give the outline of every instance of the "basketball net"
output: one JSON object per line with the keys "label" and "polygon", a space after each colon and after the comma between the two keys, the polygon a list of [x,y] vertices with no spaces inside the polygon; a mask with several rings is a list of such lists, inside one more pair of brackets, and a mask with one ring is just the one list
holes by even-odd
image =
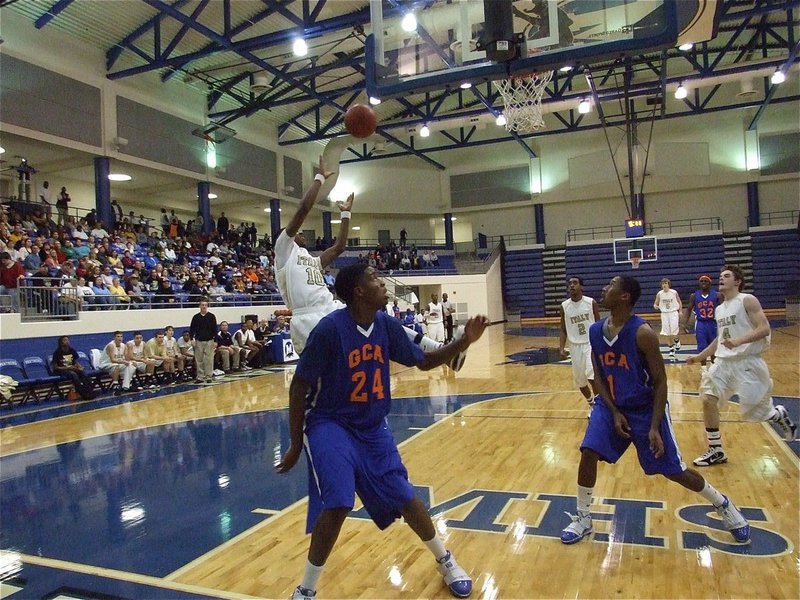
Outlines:
{"label": "basketball net", "polygon": [[641,256],[631,256],[630,259],[632,269],[638,269],[642,258]]}
{"label": "basketball net", "polygon": [[518,77],[512,77],[496,81],[497,89],[503,97],[505,107],[503,114],[506,119],[505,127],[507,131],[526,132],[532,132],[545,126],[542,116],[542,98],[545,90],[553,75],[552,71]]}

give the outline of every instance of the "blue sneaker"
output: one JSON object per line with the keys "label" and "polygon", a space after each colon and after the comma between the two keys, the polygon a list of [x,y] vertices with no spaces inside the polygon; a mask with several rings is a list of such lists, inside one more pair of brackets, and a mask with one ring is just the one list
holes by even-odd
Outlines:
{"label": "blue sneaker", "polygon": [[722,519],[725,526],[730,532],[736,541],[740,543],[744,543],[748,541],[750,537],[750,529],[749,524],[735,505],[731,502],[727,496],[723,496],[724,500],[723,504],[716,508],[718,514]]}
{"label": "blue sneaker", "polygon": [[471,595],[473,582],[464,569],[458,565],[450,551],[445,555],[442,559],[437,560],[437,567],[444,580],[448,587],[451,594],[459,598],[466,598]]}
{"label": "blue sneaker", "polygon": [[578,512],[577,516],[566,513],[571,518],[572,522],[561,532],[561,541],[565,544],[573,544],[578,542],[593,531],[592,526],[592,519],[589,513]]}

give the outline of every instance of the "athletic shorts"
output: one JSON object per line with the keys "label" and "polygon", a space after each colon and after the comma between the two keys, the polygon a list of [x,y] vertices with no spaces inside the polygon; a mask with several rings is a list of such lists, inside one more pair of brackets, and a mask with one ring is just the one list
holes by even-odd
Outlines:
{"label": "athletic shorts", "polygon": [[309,337],[311,332],[321,319],[334,311],[346,306],[337,300],[334,300],[331,304],[312,309],[304,309],[297,314],[293,314],[290,324],[290,332],[295,351],[298,355],[302,352]]}
{"label": "athletic shorts", "polygon": [[131,360],[131,365],[133,365],[138,372],[145,372],[147,368],[146,362],[142,362],[133,360],[132,362]]}
{"label": "athletic shorts", "polygon": [[626,418],[630,427],[630,439],[621,437],[615,432],[613,415],[603,401],[598,401],[592,411],[585,435],[580,448],[594,450],[604,462],[615,464],[631,444],[635,446],[640,464],[647,475],[678,475],[687,469],[682,459],[675,437],[667,405],[659,430],[664,446],[664,453],[658,460],[650,449],[648,435],[652,418],[652,407],[634,411],[622,411]]}
{"label": "athletic shorts", "polygon": [[570,350],[573,380],[576,387],[581,388],[585,387],[589,385],[588,381],[594,379],[593,365],[591,358],[591,346],[589,343],[581,344],[574,344],[570,343]]}
{"label": "athletic shorts", "polygon": [[667,336],[679,336],[679,314],[676,310],[671,312],[661,312],[661,330],[660,335]]}
{"label": "athletic shorts", "polygon": [[427,336],[433,340],[439,342],[444,342],[445,338],[445,333],[444,322],[438,323],[428,323],[427,328]]}
{"label": "athletic shorts", "polygon": [[721,401],[727,400],[734,394],[738,395],[741,417],[747,421],[756,422],[765,421],[773,409],[773,403],[771,395],[772,381],[765,361],[760,356],[747,355],[736,358],[719,358],[702,374],[700,388],[701,394],[715,396]]}
{"label": "athletic shorts", "polygon": [[305,446],[309,476],[309,499],[307,521],[307,533],[311,533],[322,511],[328,509],[344,508],[353,509],[356,492],[369,515],[380,529],[384,529],[400,516],[400,510],[415,497],[414,490],[408,479],[408,473],[402,462],[391,431],[385,423],[370,432],[359,432],[358,437],[336,422],[317,422],[305,432]]}
{"label": "athletic shorts", "polygon": [[697,343],[697,352],[700,353],[712,343],[717,338],[717,326],[716,321],[712,321],[696,320],[695,332]]}

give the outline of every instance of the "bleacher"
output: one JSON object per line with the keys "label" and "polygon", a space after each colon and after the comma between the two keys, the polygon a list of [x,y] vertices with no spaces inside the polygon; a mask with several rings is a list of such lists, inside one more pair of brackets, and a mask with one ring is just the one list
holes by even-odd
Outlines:
{"label": "bleacher", "polygon": [[512,312],[519,311],[521,318],[540,317],[545,316],[544,289],[544,273],[542,257],[542,249],[532,249],[508,251],[503,255],[504,295],[507,311]]}
{"label": "bleacher", "polygon": [[797,253],[800,249],[800,235],[796,226],[784,229],[766,229],[754,228],[750,230],[752,250],[753,284],[746,286],[746,291],[752,291],[758,298],[763,308],[768,309],[785,308],[785,299],[788,294],[787,287],[792,282],[800,281],[800,258]]}

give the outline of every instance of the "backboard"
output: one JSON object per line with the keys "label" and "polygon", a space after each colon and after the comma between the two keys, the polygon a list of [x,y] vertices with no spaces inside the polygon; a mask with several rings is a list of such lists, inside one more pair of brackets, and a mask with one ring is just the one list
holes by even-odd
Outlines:
{"label": "backboard", "polygon": [[657,248],[657,238],[654,236],[644,236],[642,237],[617,239],[613,240],[614,258],[614,264],[631,263],[631,257],[636,256],[640,257],[640,262],[656,262],[658,257]]}
{"label": "backboard", "polygon": [[483,0],[433,0],[413,6],[418,28],[412,32],[405,31],[401,24],[406,11],[400,3],[371,0],[372,35],[367,44],[367,91],[371,96],[386,97],[412,91],[441,88],[448,84],[456,86],[468,80],[474,85],[484,80],[493,80],[513,74],[593,63],[605,57],[672,46],[678,39],[678,5],[696,4],[674,0],[508,0],[513,14],[513,30],[521,41],[518,58],[505,63],[493,63],[479,47],[485,21]]}

